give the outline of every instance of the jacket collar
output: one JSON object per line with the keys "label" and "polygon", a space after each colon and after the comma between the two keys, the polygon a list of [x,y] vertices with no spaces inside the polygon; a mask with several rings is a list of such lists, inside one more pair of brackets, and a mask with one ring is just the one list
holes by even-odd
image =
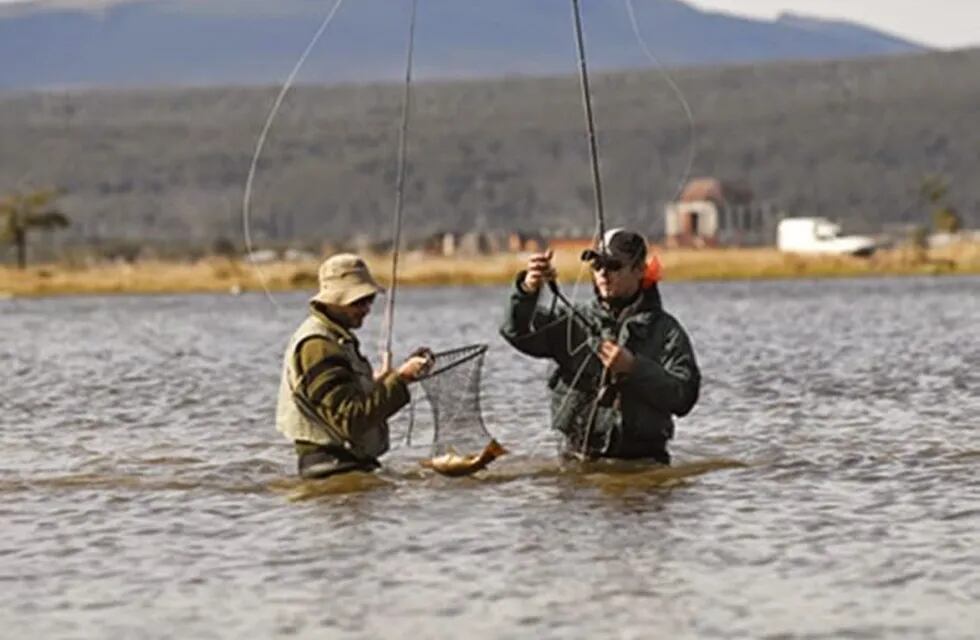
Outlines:
{"label": "jacket collar", "polygon": [[347,328],[329,314],[324,306],[315,302],[310,302],[311,315],[318,321],[326,327],[328,331],[338,337],[356,344],[358,343],[356,336]]}
{"label": "jacket collar", "polygon": [[656,285],[642,290],[638,298],[620,311],[616,313],[605,306],[596,298],[593,303],[593,308],[602,316],[616,321],[621,324],[627,321],[638,323],[649,323],[662,312],[662,304],[658,288]]}

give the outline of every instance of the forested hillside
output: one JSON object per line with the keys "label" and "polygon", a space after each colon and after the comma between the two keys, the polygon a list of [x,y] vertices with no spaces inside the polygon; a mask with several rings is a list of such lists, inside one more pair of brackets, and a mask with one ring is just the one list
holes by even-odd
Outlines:
{"label": "forested hillside", "polygon": [[[980,143],[975,112],[980,101],[980,50],[861,61],[686,69],[673,73],[695,115],[696,158],[693,173],[746,181],[762,200],[773,201],[794,215],[821,214],[841,219],[854,228],[873,229],[886,222],[927,222],[927,215],[917,193],[924,174],[942,174],[952,181],[951,198],[968,224],[980,224]],[[120,92],[9,94],[0,97],[0,191],[53,184],[68,190],[61,206],[74,221],[65,239],[131,238],[207,245],[219,237],[241,241],[241,196],[255,140],[278,87]],[[586,229],[591,222],[591,190],[579,89],[575,77],[432,83],[418,85],[410,137],[410,160],[406,212],[409,235],[444,229]],[[305,241],[364,233],[382,238],[389,234],[400,96],[398,85],[300,87],[289,97],[273,129],[256,184],[253,222],[259,239]],[[593,84],[611,222],[635,224],[652,233],[662,231],[662,203],[672,196],[687,162],[691,139],[679,100],[656,70],[598,75]]]}

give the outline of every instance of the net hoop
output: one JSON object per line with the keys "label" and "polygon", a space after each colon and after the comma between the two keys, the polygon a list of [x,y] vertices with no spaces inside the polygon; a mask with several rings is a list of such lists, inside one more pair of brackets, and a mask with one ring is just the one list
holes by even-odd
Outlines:
{"label": "net hoop", "polygon": [[[418,378],[417,381],[420,382],[432,378],[473,360],[483,355],[488,351],[488,344],[475,344],[436,353],[432,356],[436,364],[434,368]],[[439,360],[449,358],[453,361],[438,367]]]}

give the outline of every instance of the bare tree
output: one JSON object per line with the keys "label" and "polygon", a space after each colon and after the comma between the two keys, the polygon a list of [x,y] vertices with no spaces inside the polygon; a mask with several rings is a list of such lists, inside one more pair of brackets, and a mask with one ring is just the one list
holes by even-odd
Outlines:
{"label": "bare tree", "polygon": [[27,254],[27,237],[30,232],[36,230],[50,230],[66,228],[69,224],[68,217],[53,206],[60,194],[57,190],[43,189],[25,193],[15,193],[0,200],[0,241],[13,243],[16,247],[18,267],[22,269],[26,268]]}

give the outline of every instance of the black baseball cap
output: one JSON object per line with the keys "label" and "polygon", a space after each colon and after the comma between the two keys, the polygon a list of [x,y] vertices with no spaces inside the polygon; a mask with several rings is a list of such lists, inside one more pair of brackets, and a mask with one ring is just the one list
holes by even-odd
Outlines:
{"label": "black baseball cap", "polygon": [[645,261],[647,253],[647,243],[643,236],[638,233],[619,228],[607,231],[599,247],[585,250],[581,256],[581,260],[589,262],[605,262],[611,260],[620,262],[625,266],[633,265]]}

